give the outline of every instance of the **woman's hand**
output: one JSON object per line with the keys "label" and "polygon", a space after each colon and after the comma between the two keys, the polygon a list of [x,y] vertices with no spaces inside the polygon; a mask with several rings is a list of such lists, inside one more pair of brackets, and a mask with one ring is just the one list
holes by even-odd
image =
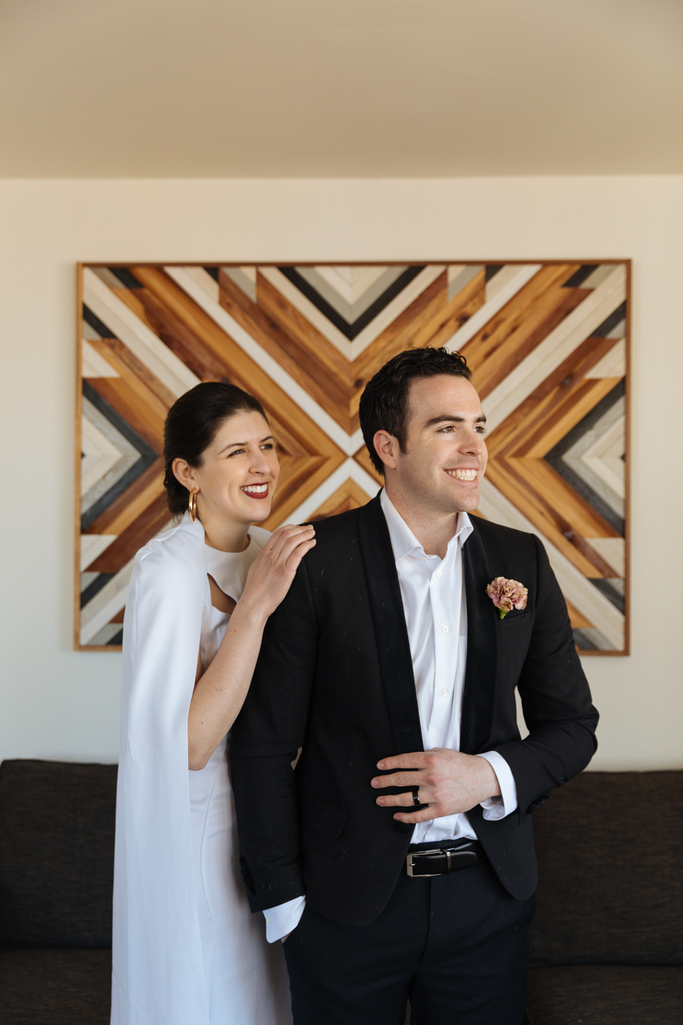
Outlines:
{"label": "woman's hand", "polygon": [[238,604],[256,614],[267,618],[281,602],[287,593],[303,556],[316,544],[314,527],[310,525],[299,525],[289,524],[276,529],[249,569],[244,590]]}

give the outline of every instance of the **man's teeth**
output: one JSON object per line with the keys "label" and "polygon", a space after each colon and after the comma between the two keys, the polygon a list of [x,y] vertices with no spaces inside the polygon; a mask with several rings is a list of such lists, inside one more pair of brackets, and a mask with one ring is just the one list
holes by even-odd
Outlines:
{"label": "man's teeth", "polygon": [[240,489],[245,492],[251,494],[261,494],[266,492],[268,488],[268,484],[260,484],[258,485],[245,486]]}
{"label": "man's teeth", "polygon": [[472,481],[476,480],[477,472],[475,469],[455,469],[457,470],[447,471],[449,475],[457,479],[465,481]]}

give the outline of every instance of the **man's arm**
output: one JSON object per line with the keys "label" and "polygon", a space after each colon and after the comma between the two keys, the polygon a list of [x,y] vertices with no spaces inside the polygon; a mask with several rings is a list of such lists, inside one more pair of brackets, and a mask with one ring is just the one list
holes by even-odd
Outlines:
{"label": "man's arm", "polygon": [[231,734],[231,776],[236,806],[240,847],[240,862],[252,911],[273,908],[303,894],[298,806],[292,763],[303,743],[316,662],[317,628],[306,568],[302,562],[287,596],[267,622],[259,658],[249,693]]}
{"label": "man's arm", "polygon": [[[529,734],[524,740],[511,740],[496,746],[495,750],[510,767],[515,781],[520,816],[531,811],[546,799],[551,790],[567,781],[583,769],[595,751],[595,729],[599,715],[591,703],[589,688],[578,658],[564,600],[541,543],[533,536],[536,548],[537,566],[535,621],[529,649],[519,677],[518,684]],[[492,766],[484,758],[444,749],[400,755],[381,760],[377,768],[391,774],[374,778],[371,784],[379,789],[393,786],[420,787],[420,801],[431,803],[429,808],[415,809],[411,791],[393,796],[381,795],[376,801],[387,806],[412,807],[411,811],[398,811],[394,817],[403,822],[412,823],[458,812],[466,812],[499,792],[497,779]]]}
{"label": "man's arm", "polygon": [[592,703],[590,689],[577,653],[565,600],[550,566],[545,549],[538,538],[532,536],[537,552],[537,601],[535,626],[518,685],[525,720],[529,733],[526,738],[496,745],[496,749],[510,766],[516,782],[520,817],[532,811],[547,798],[552,789],[562,785],[582,771],[590,761],[597,747],[595,735],[599,715]]}

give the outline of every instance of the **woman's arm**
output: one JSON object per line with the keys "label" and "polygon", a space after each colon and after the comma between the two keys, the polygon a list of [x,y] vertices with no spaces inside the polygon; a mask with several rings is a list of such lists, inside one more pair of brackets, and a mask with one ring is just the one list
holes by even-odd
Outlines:
{"label": "woman's arm", "polygon": [[250,684],[260,647],[264,627],[268,618],[287,593],[301,559],[315,544],[313,526],[286,525],[275,531],[250,568],[243,593],[233,611],[222,642],[211,664],[198,680],[191,700],[188,718],[189,769],[202,769],[230,728],[241,708]]}

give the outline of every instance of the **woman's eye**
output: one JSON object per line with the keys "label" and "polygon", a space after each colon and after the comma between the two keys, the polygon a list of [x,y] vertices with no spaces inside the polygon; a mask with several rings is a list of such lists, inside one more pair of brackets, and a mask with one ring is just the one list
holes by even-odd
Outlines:
{"label": "woman's eye", "polygon": [[245,450],[241,448],[232,451],[228,454],[228,458],[230,458],[236,455],[243,453]]}
{"label": "woman's eye", "polygon": [[270,442],[268,442],[261,446],[263,450],[271,450],[275,448],[274,443]]}

